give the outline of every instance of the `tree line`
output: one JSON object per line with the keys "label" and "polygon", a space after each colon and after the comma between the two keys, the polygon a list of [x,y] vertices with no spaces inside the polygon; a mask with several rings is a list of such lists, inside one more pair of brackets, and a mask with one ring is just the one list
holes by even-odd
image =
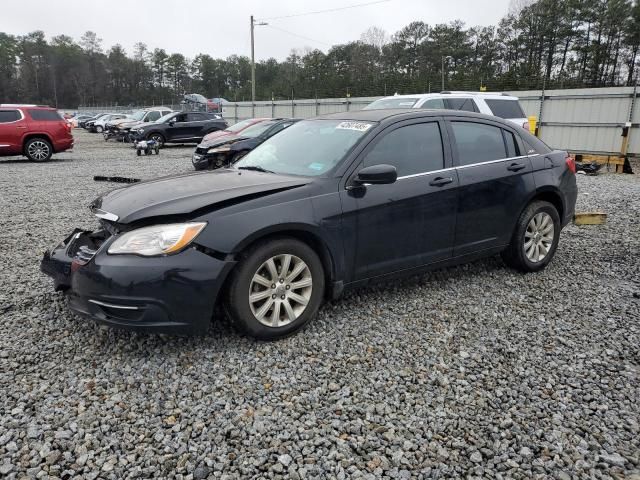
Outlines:
{"label": "tree line", "polygon": [[[391,36],[380,27],[371,27],[356,41],[331,47],[327,52],[310,48],[295,50],[282,62],[272,58],[256,63],[256,96],[258,100],[382,95],[435,91],[442,88],[476,90],[486,87],[488,91],[627,85],[635,84],[640,43],[640,0],[512,0],[509,11],[496,26],[467,27],[461,21],[432,25],[416,20]],[[48,41],[41,30],[20,37],[0,32],[0,102],[28,102],[71,108],[81,105],[142,105],[176,103],[183,93],[197,92],[209,97],[222,97],[232,101],[251,100],[251,59],[240,54],[218,59],[204,53],[190,59],[179,53],[169,53],[160,48],[150,49],[143,43],[137,43],[129,55],[119,43],[105,50],[97,33],[87,32],[77,41],[66,35],[55,36]]]}

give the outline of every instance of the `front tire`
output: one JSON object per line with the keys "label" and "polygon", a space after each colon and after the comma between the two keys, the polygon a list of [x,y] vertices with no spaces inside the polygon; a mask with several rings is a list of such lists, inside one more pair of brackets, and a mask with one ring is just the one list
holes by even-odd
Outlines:
{"label": "front tire", "polygon": [[50,142],[43,138],[33,138],[28,140],[25,146],[24,150],[25,154],[30,161],[37,162],[43,162],[47,161],[51,158],[53,151],[52,146]]}
{"label": "front tire", "polygon": [[534,201],[522,213],[519,218],[509,246],[501,255],[507,265],[523,272],[535,272],[544,269],[553,258],[558,245],[561,228],[560,217],[557,210],[551,203],[543,201]]}
{"label": "front tire", "polygon": [[225,308],[233,324],[241,331],[257,339],[272,340],[287,336],[299,330],[315,317],[321,304],[324,293],[325,278],[322,263],[314,250],[304,243],[291,238],[280,238],[261,243],[250,249],[239,263],[231,277],[225,304]]}

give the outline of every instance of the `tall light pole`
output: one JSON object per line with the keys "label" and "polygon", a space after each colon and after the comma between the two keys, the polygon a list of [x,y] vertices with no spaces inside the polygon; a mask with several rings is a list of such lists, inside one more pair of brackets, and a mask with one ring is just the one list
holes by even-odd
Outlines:
{"label": "tall light pole", "polygon": [[252,103],[255,102],[255,65],[254,42],[254,26],[260,26],[269,25],[265,22],[256,22],[252,14],[250,17],[250,25],[251,47],[251,95]]}
{"label": "tall light pole", "polygon": [[441,91],[444,91],[445,89],[445,69],[444,71],[445,65],[445,60],[450,60],[454,57],[448,56],[442,56],[442,65],[441,69],[442,81],[442,86]]}

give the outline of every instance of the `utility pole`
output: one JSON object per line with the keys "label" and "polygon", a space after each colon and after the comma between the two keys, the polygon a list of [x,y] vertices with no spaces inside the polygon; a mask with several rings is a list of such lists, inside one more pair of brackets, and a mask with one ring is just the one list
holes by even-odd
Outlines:
{"label": "utility pole", "polygon": [[251,47],[251,95],[252,103],[256,102],[255,101],[255,60],[254,37],[254,26],[260,26],[269,25],[265,22],[256,22],[252,14],[250,17],[250,25]]}

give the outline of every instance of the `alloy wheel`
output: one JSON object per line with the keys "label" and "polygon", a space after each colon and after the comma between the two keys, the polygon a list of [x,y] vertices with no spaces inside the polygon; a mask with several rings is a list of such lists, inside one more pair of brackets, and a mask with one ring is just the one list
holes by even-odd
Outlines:
{"label": "alloy wheel", "polygon": [[313,283],[311,272],[307,264],[297,256],[288,254],[272,256],[260,266],[253,276],[249,288],[249,305],[254,316],[263,325],[274,328],[286,326],[296,320],[304,311],[311,298]]}
{"label": "alloy wheel", "polygon": [[527,226],[524,237],[524,243],[523,247],[526,255],[529,261],[536,263],[543,261],[550,251],[553,244],[555,229],[553,220],[549,214],[545,212],[539,212],[532,217]]}
{"label": "alloy wheel", "polygon": [[49,155],[49,146],[45,143],[41,141],[35,141],[30,143],[28,147],[28,153],[30,157],[35,160],[40,161],[47,159]]}
{"label": "alloy wheel", "polygon": [[163,137],[159,135],[155,134],[157,135],[152,135],[150,139],[156,142],[156,143],[159,147],[163,146]]}

